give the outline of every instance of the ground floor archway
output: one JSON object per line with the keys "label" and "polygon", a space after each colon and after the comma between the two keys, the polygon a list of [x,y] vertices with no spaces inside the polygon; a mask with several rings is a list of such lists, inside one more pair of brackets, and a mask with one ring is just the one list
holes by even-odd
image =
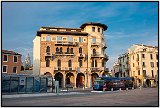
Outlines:
{"label": "ground floor archway", "polygon": [[79,73],[77,74],[76,83],[76,87],[80,88],[84,87],[85,83],[85,75],[83,73]]}
{"label": "ground floor archway", "polygon": [[146,83],[147,87],[151,87],[151,82],[148,78],[146,81]]}
{"label": "ground floor archway", "polygon": [[59,87],[62,87],[63,83],[62,85],[63,81],[63,74],[59,72],[57,73],[56,73],[54,77],[55,81],[59,81]]}
{"label": "ground floor archway", "polygon": [[53,75],[49,72],[45,72],[47,73],[44,73],[44,75],[49,76],[53,77],[51,76]]}
{"label": "ground floor archway", "polygon": [[98,77],[99,77],[97,73],[92,73],[91,76],[92,85],[91,86],[93,87],[95,79]]}
{"label": "ground floor archway", "polygon": [[70,85],[70,86],[74,87],[74,74],[70,72],[66,74],[66,85]]}

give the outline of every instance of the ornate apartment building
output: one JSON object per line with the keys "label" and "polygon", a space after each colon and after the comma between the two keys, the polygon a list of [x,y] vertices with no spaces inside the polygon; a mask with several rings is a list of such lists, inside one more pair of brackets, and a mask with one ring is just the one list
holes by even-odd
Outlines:
{"label": "ornate apartment building", "polygon": [[[120,77],[125,77],[127,75],[130,77],[132,77],[134,80],[136,85],[142,84],[140,85],[145,86],[150,86],[148,87],[154,86],[158,84],[158,69],[159,65],[158,58],[159,60],[158,53],[158,47],[149,46],[141,44],[134,44],[136,45],[132,45],[128,50],[128,53],[123,57],[125,58],[126,56],[126,61],[124,63],[120,62],[120,61],[113,66],[113,70],[115,70],[115,76]],[[127,70],[120,69],[127,66],[127,65],[129,66],[125,69]],[[129,74],[125,74],[124,76],[124,73],[128,73]],[[126,62],[126,65],[123,64]]]}
{"label": "ornate apartment building", "polygon": [[107,26],[105,24],[97,23],[89,22],[91,23],[85,23],[80,26],[80,28],[75,28],[53,27],[42,27],[37,31],[37,35],[33,41],[34,46],[33,51],[33,73],[36,75],[48,75],[52,76],[55,80],[58,80],[61,87],[66,87],[67,85],[71,85],[76,88],[76,87],[80,87],[84,86],[87,87],[91,87],[95,78],[103,75],[105,70],[106,64],[108,57],[105,53],[105,48],[106,50],[107,46],[104,39],[104,31],[107,30]]}

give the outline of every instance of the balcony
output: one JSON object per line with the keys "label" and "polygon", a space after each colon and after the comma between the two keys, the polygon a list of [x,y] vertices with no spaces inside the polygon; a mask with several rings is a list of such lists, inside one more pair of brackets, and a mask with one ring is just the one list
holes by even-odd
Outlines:
{"label": "balcony", "polygon": [[56,41],[55,45],[58,46],[77,46],[79,44],[77,42],[73,42],[63,41]]}
{"label": "balcony", "polygon": [[78,55],[79,58],[84,58],[85,56],[86,55],[81,53],[79,54]]}
{"label": "balcony", "polygon": [[95,42],[96,43],[91,43],[91,47],[99,47],[101,45],[99,43]]}
{"label": "balcony", "polygon": [[76,70],[76,67],[54,67],[54,70],[58,70],[67,71]]}
{"label": "balcony", "polygon": [[55,55],[58,56],[73,56],[74,55],[73,51],[72,53],[68,52],[55,52]]}
{"label": "balcony", "polygon": [[103,49],[106,49],[107,48],[107,44],[105,43],[103,43],[102,46]]}
{"label": "balcony", "polygon": [[136,70],[140,70],[140,66],[136,66]]}
{"label": "balcony", "polygon": [[104,67],[91,67],[91,69],[90,67],[91,71],[103,71],[104,69]]}
{"label": "balcony", "polygon": [[100,55],[101,54],[95,53],[93,54],[91,54],[91,58],[97,58],[98,57],[99,59]]}
{"label": "balcony", "polygon": [[104,60],[108,61],[109,60],[109,56],[107,56],[106,54],[103,56]]}
{"label": "balcony", "polygon": [[49,52],[47,52],[46,51],[45,56],[50,57],[53,55]]}

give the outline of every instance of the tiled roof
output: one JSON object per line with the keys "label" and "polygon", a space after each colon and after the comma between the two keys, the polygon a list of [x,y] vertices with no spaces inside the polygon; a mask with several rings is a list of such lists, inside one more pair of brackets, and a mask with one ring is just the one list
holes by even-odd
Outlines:
{"label": "tiled roof", "polygon": [[108,26],[104,24],[93,22],[87,22],[89,23],[85,23],[80,26],[80,28],[84,28],[85,26],[90,25],[100,26],[105,30],[103,31],[107,30]]}
{"label": "tiled roof", "polygon": [[3,55],[4,54],[8,54],[17,55],[22,55],[18,53],[13,51],[6,50],[2,50]]}

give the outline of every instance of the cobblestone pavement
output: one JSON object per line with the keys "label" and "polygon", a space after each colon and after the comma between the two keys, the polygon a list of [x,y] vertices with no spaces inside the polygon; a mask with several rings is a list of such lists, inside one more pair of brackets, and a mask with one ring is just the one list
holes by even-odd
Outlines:
{"label": "cobblestone pavement", "polygon": [[129,91],[124,90],[120,91],[116,91],[110,92],[112,91],[100,92],[89,92],[81,91],[85,93],[66,95],[58,95],[33,97],[28,97],[10,98],[3,98],[2,96],[2,106],[151,106],[155,107],[159,105],[158,96],[158,88],[142,88],[144,89],[139,90],[141,89],[127,90]]}

